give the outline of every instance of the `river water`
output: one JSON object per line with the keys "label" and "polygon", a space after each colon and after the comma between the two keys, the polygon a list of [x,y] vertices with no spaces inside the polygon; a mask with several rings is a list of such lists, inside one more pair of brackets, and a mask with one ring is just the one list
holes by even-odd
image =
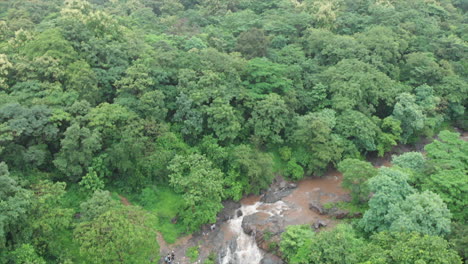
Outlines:
{"label": "river water", "polygon": [[281,201],[275,203],[267,206],[261,202],[258,201],[253,204],[243,204],[240,209],[242,213],[242,215],[228,221],[228,225],[231,231],[237,236],[236,243],[236,247],[233,252],[228,246],[226,256],[221,260],[221,264],[260,263],[263,257],[263,254],[257,245],[254,236],[250,236],[244,233],[242,227],[242,221],[245,216],[260,212],[270,215],[281,215],[285,207],[285,203]]}
{"label": "river water", "polygon": [[[230,220],[224,222],[220,221],[215,231],[205,232],[201,235],[190,236],[179,239],[175,245],[169,246],[162,241],[160,243],[163,252],[175,248],[178,255],[185,255],[186,249],[190,246],[199,245],[201,250],[201,259],[205,259],[210,253],[223,251],[225,253],[219,256],[216,263],[225,264],[259,264],[265,255],[264,251],[258,247],[254,235],[250,236],[243,232],[242,222],[246,216],[259,213],[269,216],[277,215],[284,219],[285,225],[310,224],[319,220],[328,222],[326,229],[332,228],[339,222],[324,215],[320,215],[309,209],[309,201],[315,200],[322,204],[329,202],[334,202],[342,200],[346,200],[347,192],[341,188],[342,176],[339,172],[334,169],[330,169],[322,178],[312,177],[307,177],[297,183],[297,187],[288,195],[275,203],[264,203],[260,201],[261,196],[250,196],[244,197],[241,201],[241,206],[238,210],[242,210],[242,215],[238,216],[237,211],[233,212],[234,217]],[[389,153],[382,157],[368,157],[368,161],[372,162],[375,167],[387,166],[391,166],[391,154]],[[409,151],[421,151],[423,146],[417,147],[405,145],[400,145],[395,147],[392,153],[399,154]],[[183,256],[178,263],[183,264],[193,263]],[[464,140],[468,140],[468,133],[464,132],[460,137]]]}
{"label": "river water", "polygon": [[242,215],[229,220],[226,224],[225,232],[232,231],[232,234],[224,236],[228,238],[237,237],[234,249],[226,245],[226,253],[224,257],[219,260],[220,264],[256,264],[260,263],[263,257],[264,253],[257,245],[254,235],[248,235],[243,232],[242,225],[242,221],[246,216],[258,213],[265,214],[265,217],[272,216],[281,216],[285,221],[286,225],[309,224],[313,223],[318,220],[326,221],[329,227],[334,226],[337,222],[324,215],[320,215],[314,212],[309,209],[309,202],[314,199],[323,203],[338,201],[347,195],[347,192],[341,188],[342,174],[334,170],[329,170],[324,177],[318,178],[308,177],[298,182],[297,187],[288,195],[281,200],[274,203],[264,203],[260,201],[261,196],[250,196],[241,200],[241,207]]}

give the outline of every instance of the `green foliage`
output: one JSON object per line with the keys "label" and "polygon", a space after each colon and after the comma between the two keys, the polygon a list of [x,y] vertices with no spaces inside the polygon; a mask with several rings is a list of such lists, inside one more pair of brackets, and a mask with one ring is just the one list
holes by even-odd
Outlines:
{"label": "green foliage", "polygon": [[450,233],[450,222],[451,214],[446,205],[439,196],[429,191],[424,191],[426,192],[412,194],[406,197],[405,201],[402,202],[393,206],[385,217],[391,224],[388,230],[403,232],[401,231],[410,232],[414,231],[424,234],[436,236],[443,236]]}
{"label": "green foliage", "polygon": [[237,40],[236,50],[242,53],[245,57],[249,59],[257,57],[262,57],[266,56],[268,43],[269,42],[268,38],[265,34],[264,30],[256,28],[253,28],[240,34]]}
{"label": "green foliage", "polygon": [[98,190],[102,190],[104,187],[104,183],[102,179],[98,176],[96,172],[92,170],[88,170],[88,172],[82,179],[79,183],[80,187],[81,186],[88,191],[93,192],[94,192]]}
{"label": "green foliage", "polygon": [[294,142],[300,147],[304,147],[307,155],[296,159],[309,169],[307,173],[313,172],[319,174],[325,170],[326,166],[330,163],[335,163],[340,160],[342,151],[341,142],[339,138],[331,132],[336,124],[335,112],[332,110],[326,109],[319,112],[310,113],[297,119],[297,127],[294,132],[293,137]]}
{"label": "green foliage", "polygon": [[240,182],[243,184],[244,193],[251,194],[249,193],[259,194],[260,191],[267,188],[271,183],[274,177],[272,170],[273,163],[271,155],[263,153],[258,150],[246,145],[239,145],[233,151],[233,160],[231,165],[236,172],[238,172]]}
{"label": "green foliage", "polygon": [[343,173],[343,177],[342,186],[347,189],[351,191],[351,195],[354,203],[361,203],[367,201],[369,194],[369,190],[367,181],[373,177],[377,175],[377,170],[368,162],[358,160],[354,159],[346,159],[338,164],[338,170]]}
{"label": "green foliage", "polygon": [[405,144],[410,136],[418,131],[423,129],[424,127],[426,117],[422,109],[422,107],[416,104],[416,100],[415,96],[407,93],[402,93],[397,97],[398,102],[394,105],[393,117],[396,119],[401,121],[402,135],[402,140]]}
{"label": "green foliage", "polygon": [[168,168],[171,172],[169,176],[171,186],[173,186],[175,191],[183,195],[184,203],[184,207],[180,214],[183,223],[189,231],[193,231],[198,228],[203,224],[216,221],[216,215],[222,208],[221,200],[223,196],[223,173],[218,169],[213,167],[212,163],[206,157],[199,154],[191,154],[186,156],[177,155],[172,159]]}
{"label": "green foliage", "polygon": [[411,233],[385,232],[375,234],[371,238],[370,247],[368,248],[367,263],[396,263],[437,263],[458,264],[462,263],[456,252],[452,249],[447,241],[440,237],[435,236],[423,235],[415,232]]}
{"label": "green foliage", "polygon": [[158,246],[155,238],[156,233],[152,226],[155,220],[148,214],[143,211],[139,208],[130,206],[125,206],[120,209],[108,211],[102,214],[92,221],[79,224],[74,233],[75,239],[80,243],[80,252],[88,259],[94,263],[150,263],[152,259],[158,258]]}
{"label": "green foliage", "polygon": [[198,260],[199,254],[199,248],[198,246],[188,247],[186,254],[188,258],[189,258],[191,262],[194,262]]}
{"label": "green foliage", "polygon": [[101,139],[100,134],[96,131],[92,131],[86,127],[83,127],[78,124],[73,124],[72,126],[68,127],[64,134],[65,138],[61,142],[61,149],[54,161],[54,163],[59,170],[69,177],[69,179],[76,182],[85,174],[86,170],[91,164],[92,159],[95,152],[100,149]]}
{"label": "green foliage", "polygon": [[109,191],[96,190],[91,197],[80,205],[81,211],[81,218],[85,221],[91,221],[95,219],[104,213],[112,209],[117,208],[119,204],[117,201],[113,200],[111,196]]}
{"label": "green foliage", "polygon": [[24,238],[21,230],[24,230],[28,223],[28,216],[33,204],[33,193],[29,190],[25,189],[14,179],[10,176],[7,165],[1,161],[0,166],[0,249],[9,248],[12,244],[21,242]]}
{"label": "green foliage", "polygon": [[254,109],[252,113],[252,117],[250,121],[253,125],[254,131],[254,135],[260,138],[263,142],[275,144],[276,143],[282,143],[283,140],[280,134],[285,127],[287,122],[288,116],[288,110],[284,102],[279,95],[273,93],[268,95],[262,100],[258,102]]}
{"label": "green foliage", "polygon": [[392,223],[387,216],[392,207],[402,202],[408,196],[414,193],[414,189],[407,183],[408,175],[403,172],[390,168],[384,168],[379,169],[379,174],[368,181],[370,191],[374,194],[369,201],[369,210],[367,210],[360,221],[361,225],[366,232],[371,232],[387,230],[389,229]]}
{"label": "green foliage", "polygon": [[282,253],[286,260],[290,261],[297,256],[299,249],[306,246],[314,236],[314,234],[310,227],[306,225],[299,225],[295,226],[293,225],[287,227],[285,232],[282,235],[280,244],[280,248]]}
{"label": "green foliage", "polygon": [[[260,192],[268,187],[276,173],[298,181],[305,175],[320,176],[330,167],[375,153],[382,158],[399,143],[413,143],[422,138],[431,138],[440,130],[455,127],[467,130],[466,109],[468,99],[465,14],[468,6],[461,0],[426,1],[278,0],[114,0],[9,0],[0,2],[0,160],[9,166],[11,174],[0,164],[0,263],[29,262],[66,263],[119,262],[119,258],[107,259],[86,245],[80,256],[78,239],[72,235],[77,225],[93,223],[103,215],[119,210],[102,189],[111,187],[142,206],[159,220],[151,226],[162,233],[166,241],[173,242],[184,232],[196,230],[202,223],[212,222],[224,199],[240,200],[243,194]],[[445,202],[455,222],[466,220],[467,172],[466,144],[458,135],[442,132],[426,149],[427,156],[411,153],[394,158],[394,169],[382,169],[374,178],[375,169],[356,161],[346,168],[344,184],[350,188],[355,202],[372,199],[360,225],[368,235],[381,230],[413,230],[433,234],[447,234]],[[362,261],[349,248],[336,256],[319,253],[314,261],[326,263]],[[376,258],[367,261],[373,263],[454,262],[448,255],[444,261],[431,258]],[[309,248],[303,247],[297,262],[311,263]],[[416,216],[409,207],[433,214],[433,218]],[[143,263],[151,259],[130,258],[122,261]],[[363,209],[368,205],[352,203],[345,206]],[[131,221],[108,215],[123,223]],[[435,221],[442,224],[428,227]]]}
{"label": "green foliage", "polygon": [[12,261],[15,263],[22,264],[45,264],[46,262],[45,260],[36,253],[34,248],[32,245],[28,244],[22,244],[21,246],[17,248],[12,252],[11,253],[12,257]]}
{"label": "green foliage", "polygon": [[396,165],[402,168],[407,168],[416,171],[420,171],[424,170],[426,165],[426,161],[422,153],[418,152],[407,152],[398,156],[392,156],[392,164]]}
{"label": "green foliage", "polygon": [[429,177],[422,178],[422,185],[423,189],[430,190],[440,195],[452,213],[455,219],[461,220],[466,218],[468,211],[465,209],[468,205],[466,199],[462,198],[467,196],[468,188],[468,143],[460,138],[460,134],[447,131],[441,131],[437,140],[430,144],[426,145],[425,149],[427,154],[427,164]]}
{"label": "green foliage", "polygon": [[281,244],[281,249],[289,263],[305,264],[310,263],[359,263],[362,256],[361,250],[365,245],[365,241],[357,237],[351,226],[342,224],[330,231],[325,231],[315,234],[309,227],[303,226],[294,226],[288,227],[287,231],[283,234]]}

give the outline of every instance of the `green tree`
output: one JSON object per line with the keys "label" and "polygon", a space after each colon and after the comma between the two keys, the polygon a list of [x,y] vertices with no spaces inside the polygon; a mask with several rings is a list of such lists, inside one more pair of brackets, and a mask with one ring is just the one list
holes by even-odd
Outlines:
{"label": "green tree", "polygon": [[81,212],[81,218],[85,221],[91,221],[95,219],[104,213],[113,209],[115,209],[119,206],[119,202],[113,199],[112,198],[110,192],[101,190],[96,190],[90,198],[84,202],[80,204]]}
{"label": "green tree", "polygon": [[66,247],[61,239],[63,234],[69,230],[72,220],[73,210],[63,206],[63,197],[65,194],[66,183],[62,182],[53,183],[49,181],[40,181],[37,183],[32,185],[30,189],[34,192],[33,205],[31,211],[29,211],[30,216],[29,219],[29,230],[31,237],[30,242],[37,250],[42,255],[66,256],[67,252],[63,249]]}
{"label": "green tree", "polygon": [[422,178],[422,188],[432,191],[440,195],[452,213],[455,219],[461,220],[466,218],[468,213],[466,209],[468,201],[464,199],[468,194],[468,183],[467,179],[468,171],[468,143],[460,138],[460,134],[447,131],[441,131],[438,136],[438,139],[425,146],[425,150],[427,154],[427,169],[426,173],[430,176]]}
{"label": "green tree", "polygon": [[380,133],[379,127],[375,124],[373,120],[358,111],[349,110],[344,112],[337,117],[336,125],[336,129],[337,133],[347,139],[351,140],[356,146],[360,151],[375,151],[377,147],[378,140],[378,136]]}
{"label": "green tree", "polygon": [[263,142],[268,143],[282,143],[283,141],[281,134],[287,123],[288,119],[288,111],[287,107],[285,103],[279,95],[273,93],[266,96],[264,100],[258,101],[252,112],[252,117],[249,122],[253,125],[254,131],[254,135],[260,138]]}
{"label": "green tree", "polygon": [[198,154],[191,154],[186,156],[180,155],[176,155],[171,161],[168,167],[170,171],[169,180],[175,191],[182,194],[184,199],[184,208],[179,214],[185,227],[190,231],[193,231],[201,226],[202,224],[215,222],[217,213],[223,208],[221,201],[223,194],[223,173],[217,168],[213,168],[212,162],[208,160],[205,156]]}
{"label": "green tree", "polygon": [[416,103],[416,99],[414,95],[406,93],[403,93],[398,96],[396,105],[395,104],[392,116],[396,119],[401,120],[402,136],[402,142],[405,143],[408,141],[409,137],[413,135],[419,131],[424,128],[426,117],[421,107]]}
{"label": "green tree", "polygon": [[405,56],[406,63],[402,70],[402,79],[413,85],[418,85],[427,84],[431,85],[436,84],[440,82],[444,76],[449,75],[450,72],[440,66],[437,62],[433,54],[426,52],[414,52],[416,53],[411,53]]}
{"label": "green tree", "polygon": [[341,264],[350,263],[358,263],[361,256],[361,250],[365,245],[364,240],[358,237],[350,225],[342,224],[330,231],[321,232],[317,235],[317,239],[312,240],[312,242],[309,246],[309,252],[310,263],[343,263]]}
{"label": "green tree", "polygon": [[367,201],[369,194],[369,189],[367,181],[373,177],[376,176],[378,171],[373,167],[371,163],[355,159],[345,159],[338,164],[338,170],[343,173],[343,177],[342,186],[347,189],[351,191],[351,195],[354,203],[361,203]]}
{"label": "green tree", "polygon": [[407,183],[408,175],[401,171],[395,169],[383,167],[379,169],[379,174],[368,181],[370,191],[374,194],[369,201],[369,209],[364,213],[363,217],[360,221],[360,224],[366,232],[372,233],[377,231],[377,232],[389,229],[393,221],[387,217],[390,210],[395,206],[404,201],[407,196],[414,193],[414,189]]}
{"label": "green tree", "polygon": [[238,181],[242,182],[244,193],[251,194],[249,193],[259,194],[261,190],[266,189],[271,183],[274,177],[272,169],[273,165],[273,161],[271,155],[268,153],[264,153],[247,145],[239,145],[232,149],[232,161],[231,166],[239,175]]}
{"label": "green tree", "polygon": [[398,166],[402,168],[407,168],[416,171],[422,171],[425,169],[426,165],[426,161],[422,153],[420,152],[407,152],[397,156],[393,155],[392,158],[392,164]]}
{"label": "green tree", "polygon": [[77,91],[80,96],[80,99],[84,99],[94,105],[102,100],[102,96],[99,89],[97,85],[97,79],[96,75],[91,68],[88,63],[82,60],[74,62],[67,67],[65,74],[66,79],[65,84],[66,89]]}
{"label": "green tree", "polygon": [[297,119],[297,126],[291,139],[300,147],[305,149],[305,154],[297,158],[297,161],[300,162],[308,168],[308,173],[313,172],[319,174],[325,170],[326,166],[330,163],[335,163],[339,161],[343,150],[339,138],[331,132],[336,124],[335,111],[328,109],[326,109],[319,112],[310,113]]}
{"label": "green tree", "polygon": [[33,246],[29,244],[22,244],[22,245],[18,247],[12,252],[11,253],[12,257],[11,258],[14,263],[21,264],[46,264],[47,262],[41,257],[37,254]]}
{"label": "green tree", "polygon": [[23,232],[26,228],[28,222],[28,218],[33,202],[33,196],[32,192],[21,187],[16,180],[10,176],[7,165],[2,161],[0,164],[0,249],[4,250],[11,247],[27,238]]}
{"label": "green tree", "polygon": [[54,161],[55,166],[72,181],[79,181],[82,176],[86,173],[86,169],[90,166],[94,153],[101,148],[101,139],[100,134],[96,131],[92,131],[86,127],[83,127],[76,123],[68,127],[64,134],[64,138],[61,142],[61,149]]}
{"label": "green tree", "polygon": [[250,59],[257,57],[265,57],[267,53],[267,49],[269,42],[269,38],[265,34],[264,29],[253,28],[241,33],[238,37],[237,42],[236,49],[243,54],[245,58]]}
{"label": "green tree", "polygon": [[131,206],[126,206],[119,209],[111,210],[103,213],[92,221],[80,223],[74,231],[74,238],[79,243],[81,254],[89,261],[95,263],[151,263],[154,259],[158,259],[158,255],[159,247],[156,240],[156,232],[153,228],[156,219],[139,208]]}
{"label": "green tree", "polygon": [[371,237],[370,246],[367,251],[368,252],[366,258],[368,261],[363,263],[389,264],[412,263],[430,263],[453,264],[462,264],[461,260],[457,253],[452,249],[447,241],[440,237],[436,236],[423,235],[416,232],[407,233],[393,232],[382,232],[376,234]]}
{"label": "green tree", "polygon": [[234,108],[230,105],[228,103],[224,103],[220,98],[216,98],[213,102],[207,109],[206,112],[208,116],[207,119],[207,123],[208,127],[212,129],[219,140],[223,141],[225,140],[229,142],[235,139],[241,129],[241,124],[237,115]]}
{"label": "green tree", "polygon": [[406,197],[405,201],[402,202],[393,206],[385,217],[387,221],[391,222],[389,229],[390,231],[409,232],[415,231],[424,234],[436,236],[443,236],[450,233],[450,223],[451,214],[446,205],[438,195],[426,190],[425,192],[412,194]]}
{"label": "green tree", "polygon": [[337,110],[343,110],[354,109],[367,114],[371,114],[375,113],[377,109],[385,108],[394,104],[396,95],[401,91],[402,87],[397,83],[371,65],[355,59],[346,59],[341,61],[334,66],[330,67],[321,74],[321,81],[328,86],[332,107]]}
{"label": "green tree", "polygon": [[283,255],[286,260],[290,261],[294,258],[298,258],[297,254],[299,249],[306,246],[314,238],[314,234],[311,228],[307,225],[291,225],[286,228],[285,232],[282,233],[281,237],[280,248]]}
{"label": "green tree", "polygon": [[275,93],[281,95],[282,95],[293,87],[293,80],[290,78],[289,69],[286,65],[278,64],[271,62],[264,58],[256,58],[249,61],[245,70],[245,82],[251,93],[251,96],[255,98],[265,94]]}

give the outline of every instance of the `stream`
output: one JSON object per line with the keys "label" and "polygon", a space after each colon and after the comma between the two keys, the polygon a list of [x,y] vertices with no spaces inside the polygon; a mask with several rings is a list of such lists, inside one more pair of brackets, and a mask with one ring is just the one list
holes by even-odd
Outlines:
{"label": "stream", "polygon": [[[211,254],[215,253],[215,263],[224,264],[283,264],[282,260],[271,254],[267,253],[271,241],[278,243],[281,234],[287,226],[292,225],[304,224],[313,225],[318,223],[322,224],[322,229],[329,229],[334,227],[339,221],[327,214],[322,214],[309,208],[312,200],[321,205],[331,203],[350,200],[348,192],[341,188],[342,174],[332,167],[327,171],[323,177],[306,177],[297,183],[287,182],[278,175],[268,190],[260,196],[252,195],[245,197],[239,202],[225,201],[223,212],[219,212],[215,230],[211,230],[209,225],[205,225],[200,232],[181,238],[174,245],[168,245],[160,238],[161,255],[174,249],[177,257],[174,264],[183,264],[202,263]],[[367,160],[372,163],[375,167],[390,166],[392,154],[398,155],[410,151],[423,151],[423,147],[432,140],[428,139],[414,146],[404,145],[397,146],[383,157],[368,156]],[[193,262],[185,257],[187,248],[199,245],[200,252],[199,261]],[[461,138],[468,141],[468,132],[462,132]]]}

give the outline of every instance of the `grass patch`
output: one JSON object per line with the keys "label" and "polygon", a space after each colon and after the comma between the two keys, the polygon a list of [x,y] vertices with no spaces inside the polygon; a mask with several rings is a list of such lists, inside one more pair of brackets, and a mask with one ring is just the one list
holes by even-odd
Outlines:
{"label": "grass patch", "polygon": [[199,254],[199,248],[198,246],[188,247],[186,254],[189,259],[190,257],[191,262],[194,262],[198,260]]}
{"label": "grass patch", "polygon": [[[132,204],[141,206],[146,210],[155,215],[158,219],[155,229],[156,229],[160,232],[167,243],[173,243],[181,236],[185,233],[186,229],[181,223],[172,223],[171,220],[175,218],[183,205],[183,197],[179,194],[175,193],[170,187],[148,186],[142,190],[140,194],[133,193],[124,195]],[[120,200],[119,194],[116,191],[112,192],[112,197],[116,200]]]}
{"label": "grass patch", "polygon": [[369,208],[367,203],[358,205],[355,204],[350,202],[345,202],[341,201],[341,202],[334,203],[333,205],[340,209],[342,209],[347,211],[351,214],[357,213],[361,213],[363,214]]}
{"label": "grass patch", "polygon": [[87,200],[91,195],[90,193],[83,192],[77,184],[73,184],[71,185],[66,185],[68,186],[67,190],[62,199],[63,205],[66,208],[70,208],[74,210],[74,212],[80,212],[81,208],[80,209],[80,204]]}

